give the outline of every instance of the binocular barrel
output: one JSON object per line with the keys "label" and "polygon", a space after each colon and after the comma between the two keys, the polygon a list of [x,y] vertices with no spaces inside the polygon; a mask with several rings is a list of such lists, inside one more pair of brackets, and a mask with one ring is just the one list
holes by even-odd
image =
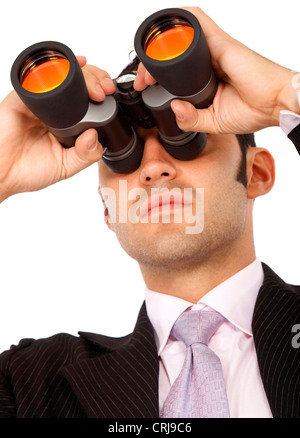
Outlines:
{"label": "binocular barrel", "polygon": [[150,16],[141,25],[136,33],[134,43],[137,56],[158,83],[140,93],[133,89],[134,75],[115,79],[116,91],[114,95],[108,96],[100,103],[90,100],[82,71],[73,52],[66,45],[52,41],[48,41],[35,44],[24,50],[16,59],[11,70],[11,79],[13,87],[28,108],[43,122],[64,147],[73,147],[77,137],[88,128],[95,128],[104,149],[103,161],[113,171],[119,173],[130,173],[138,168],[142,158],[144,145],[136,130],[136,126],[149,127],[156,123],[164,148],[175,158],[181,160],[189,160],[198,156],[206,145],[206,133],[193,133],[180,130],[170,106],[171,101],[176,98],[187,100],[199,108],[208,107],[212,102],[218,86],[212,69],[208,47],[200,24],[194,15],[182,9],[165,9]]}
{"label": "binocular barrel", "polygon": [[50,132],[66,147],[73,147],[77,137],[88,128],[95,128],[98,132],[99,140],[107,150],[103,158],[112,170],[121,173],[130,173],[134,167],[138,167],[143,153],[143,144],[131,127],[114,97],[108,96],[103,103],[97,103],[90,100],[82,71],[74,54],[68,47],[58,42],[48,41],[35,44],[24,50],[16,59],[11,70],[11,80],[14,88],[27,107],[43,122],[47,125]]}
{"label": "binocular barrel", "polygon": [[191,97],[198,106],[206,107],[211,104],[215,93],[216,81],[212,68],[210,54],[204,34],[197,18],[186,10],[173,8],[160,11],[151,15],[141,24],[136,33],[134,45],[137,55],[146,68],[161,86],[177,97],[186,99]]}

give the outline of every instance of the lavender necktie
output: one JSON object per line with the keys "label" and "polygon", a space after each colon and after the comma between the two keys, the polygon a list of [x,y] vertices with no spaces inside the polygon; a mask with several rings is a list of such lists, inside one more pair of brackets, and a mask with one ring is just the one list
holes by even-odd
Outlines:
{"label": "lavender necktie", "polygon": [[220,314],[214,311],[185,311],[178,319],[175,323],[171,332],[171,336],[184,342],[187,347],[186,355],[183,367],[179,375],[172,386],[162,409],[160,418],[230,418],[225,385],[221,363],[218,357],[207,345],[210,339],[214,334],[218,328],[225,320]]}

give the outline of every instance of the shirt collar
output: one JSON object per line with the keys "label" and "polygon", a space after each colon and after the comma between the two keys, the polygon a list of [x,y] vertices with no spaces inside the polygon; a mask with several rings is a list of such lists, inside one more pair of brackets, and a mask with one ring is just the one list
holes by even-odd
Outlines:
{"label": "shirt collar", "polygon": [[168,341],[170,332],[175,322],[182,312],[190,308],[196,309],[203,308],[207,306],[217,311],[240,330],[244,331],[247,335],[252,336],[252,318],[257,295],[263,282],[264,275],[262,265],[257,258],[254,262],[210,291],[195,305],[192,303],[171,295],[163,294],[146,288],[145,295],[147,313],[154,330],[155,337],[159,355]]}

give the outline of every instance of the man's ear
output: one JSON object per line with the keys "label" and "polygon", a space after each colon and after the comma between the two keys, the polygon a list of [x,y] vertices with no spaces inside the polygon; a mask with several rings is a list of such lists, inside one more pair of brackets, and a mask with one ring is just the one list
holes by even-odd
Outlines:
{"label": "man's ear", "polygon": [[275,181],[275,162],[273,157],[267,149],[261,148],[252,148],[250,147],[247,152],[247,176],[248,180],[247,191],[248,199],[254,199],[260,196],[267,194],[273,188]]}

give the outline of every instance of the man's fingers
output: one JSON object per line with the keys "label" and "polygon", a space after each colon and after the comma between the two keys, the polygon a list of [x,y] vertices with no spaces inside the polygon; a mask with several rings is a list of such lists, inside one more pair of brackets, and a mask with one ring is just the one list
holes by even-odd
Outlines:
{"label": "man's fingers", "polygon": [[95,76],[95,77],[100,84],[106,95],[107,94],[111,94],[115,92],[115,86],[110,76],[107,71],[101,69],[95,66],[87,64],[84,68],[84,70]]}
{"label": "man's fingers", "polygon": [[87,87],[90,99],[91,99],[98,102],[104,100],[105,98],[105,93],[103,89],[100,84],[99,80],[92,74],[90,72],[83,69],[83,73]]}
{"label": "man's fingers", "polygon": [[180,129],[188,131],[197,132],[204,132],[210,134],[215,134],[220,133],[218,128],[214,119],[213,113],[209,109],[205,109],[197,110],[191,103],[179,100],[173,100],[171,103],[171,107],[176,117],[177,123]]}
{"label": "man's fingers", "polygon": [[104,97],[115,92],[115,88],[114,84],[112,80],[107,72],[98,68],[94,66],[89,65],[85,65],[82,70],[84,75],[88,90],[90,98],[96,101],[102,101],[106,98]]}
{"label": "man's fingers", "polygon": [[141,63],[140,63],[137,71],[137,75],[134,84],[134,88],[138,91],[143,91],[148,86],[153,85],[157,82],[156,81],[145,68],[143,64]]}
{"label": "man's fingers", "polygon": [[81,68],[85,66],[87,61],[86,58],[87,57],[81,56],[76,56],[78,62]]}
{"label": "man's fingers", "polygon": [[64,173],[63,178],[68,178],[74,175],[84,169],[88,167],[92,164],[98,161],[102,158],[103,152],[103,146],[99,143],[97,131],[94,129],[89,129],[79,136],[76,141],[75,146],[68,149],[64,149],[64,161],[63,165],[64,169]]}
{"label": "man's fingers", "polygon": [[184,9],[190,12],[194,15],[195,15],[204,31],[205,36],[207,40],[218,38],[221,36],[224,38],[227,34],[201,9],[198,7],[185,7],[181,8]]}

